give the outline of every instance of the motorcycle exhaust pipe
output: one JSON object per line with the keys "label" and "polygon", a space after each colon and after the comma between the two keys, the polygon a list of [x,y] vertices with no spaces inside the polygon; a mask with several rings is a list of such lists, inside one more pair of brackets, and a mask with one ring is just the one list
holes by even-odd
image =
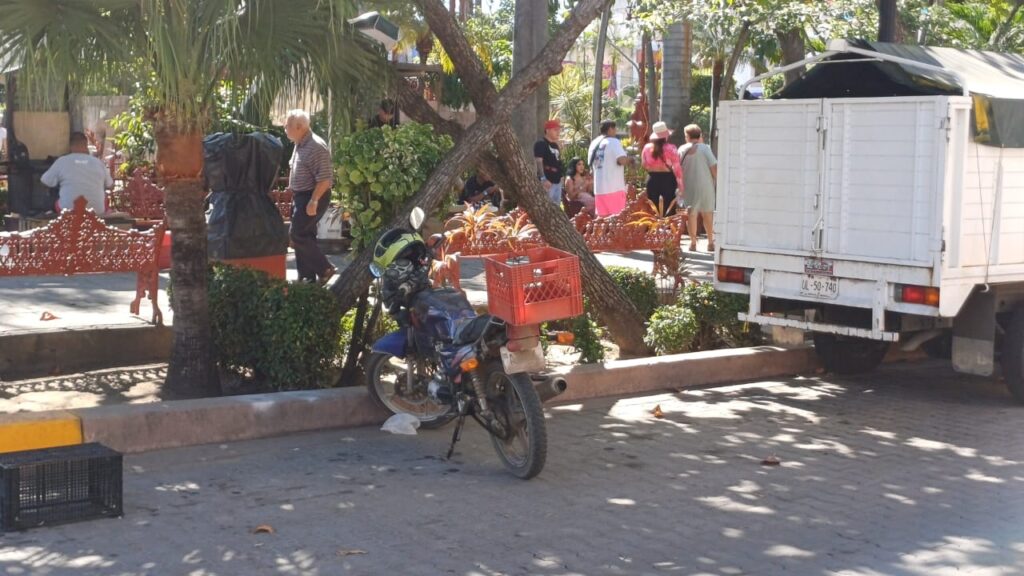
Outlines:
{"label": "motorcycle exhaust pipe", "polygon": [[551,399],[563,393],[567,390],[567,382],[565,378],[560,376],[548,376],[538,381],[534,382],[534,387],[542,403],[546,402]]}

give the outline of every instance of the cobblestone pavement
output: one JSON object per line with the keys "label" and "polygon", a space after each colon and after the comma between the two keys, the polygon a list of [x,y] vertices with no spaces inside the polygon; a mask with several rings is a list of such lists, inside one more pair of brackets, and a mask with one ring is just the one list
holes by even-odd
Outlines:
{"label": "cobblestone pavement", "polygon": [[[222,575],[300,574],[305,575],[612,575],[679,574],[1010,575],[1024,572],[1024,413],[996,383],[953,375],[939,364],[892,365],[869,377],[783,380],[564,406],[549,410],[550,453],[546,471],[536,481],[522,482],[503,473],[483,432],[470,428],[453,462],[441,461],[449,430],[396,438],[370,428],[167,451],[125,458],[126,517],[4,535],[0,549],[0,574]],[[252,534],[261,523],[273,526],[274,534]],[[761,463],[774,454],[778,467]],[[664,418],[650,415],[659,404]]]}

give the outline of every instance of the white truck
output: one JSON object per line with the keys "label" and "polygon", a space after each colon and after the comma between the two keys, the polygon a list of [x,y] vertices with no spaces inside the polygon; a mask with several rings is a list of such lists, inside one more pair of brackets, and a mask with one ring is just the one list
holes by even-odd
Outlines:
{"label": "white truck", "polygon": [[749,295],[749,310],[739,318],[762,325],[788,327],[812,332],[816,351],[828,370],[852,374],[876,368],[893,341],[909,351],[923,346],[930,354],[950,356],[957,371],[988,376],[1001,370],[1011,394],[1024,403],[1024,58],[1014,55],[840,41],[831,43],[826,53],[797,64],[813,66],[774,100],[724,102],[720,112],[716,271],[716,289]]}

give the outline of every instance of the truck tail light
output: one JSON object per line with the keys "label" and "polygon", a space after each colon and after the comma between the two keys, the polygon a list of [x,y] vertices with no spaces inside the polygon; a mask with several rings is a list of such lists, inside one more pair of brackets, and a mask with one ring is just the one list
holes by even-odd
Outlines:
{"label": "truck tail light", "polygon": [[940,288],[910,285],[896,285],[896,300],[900,302],[917,304],[938,307],[940,300]]}
{"label": "truck tail light", "polygon": [[717,278],[719,282],[743,284],[749,285],[752,270],[744,268],[721,265],[717,267]]}

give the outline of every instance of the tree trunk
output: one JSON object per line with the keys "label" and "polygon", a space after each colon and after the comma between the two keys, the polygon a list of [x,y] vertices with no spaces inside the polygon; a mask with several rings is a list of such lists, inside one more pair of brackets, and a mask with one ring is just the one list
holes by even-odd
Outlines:
{"label": "tree trunk", "polygon": [[548,199],[542,186],[532,175],[530,164],[522,155],[514,152],[520,149],[515,134],[508,128],[503,126],[495,137],[494,143],[499,159],[513,183],[517,201],[526,211],[548,244],[554,247],[576,255],[580,258],[582,283],[586,294],[603,322],[609,329],[623,357],[633,357],[649,354],[649,349],[644,342],[645,328],[642,317],[634,305],[618,287],[559,207]]}
{"label": "tree trunk", "polygon": [[[383,230],[405,225],[407,216],[413,207],[419,206],[429,213],[437,207],[466,166],[488,147],[500,124],[509,122],[511,110],[552,75],[560,71],[562,60],[585,28],[597,15],[604,4],[604,0],[581,0],[559,32],[527,67],[513,76],[489,109],[478,108],[478,119],[466,130],[421,188]],[[372,260],[372,250],[362,250],[331,286],[331,291],[338,299],[343,312],[351,308],[372,280],[368,265]],[[449,54],[456,63],[466,64],[467,60],[464,54],[456,55],[449,50]],[[468,61],[483,70],[475,55]],[[437,0],[425,0],[423,6],[430,6]],[[495,89],[488,81],[491,91]]]}
{"label": "tree trunk", "polygon": [[595,69],[593,86],[592,107],[592,127],[591,137],[596,138],[599,132],[599,125],[602,120],[602,105],[604,56],[605,48],[607,41],[607,34],[612,7],[610,2],[603,11],[595,53]]}
{"label": "tree trunk", "polygon": [[751,29],[750,22],[745,21],[741,29],[722,75],[718,96],[718,103],[735,98],[735,93],[733,89],[734,82],[734,78],[739,59],[750,38]]}
{"label": "tree trunk", "polygon": [[878,40],[881,42],[897,42],[897,37],[898,16],[897,5],[897,0],[878,0],[879,16]]}
{"label": "tree trunk", "polygon": [[[798,62],[806,57],[806,49],[803,31],[799,29],[793,29],[786,31],[777,31],[776,35],[782,54],[782,65],[786,65]],[[797,80],[805,70],[802,68],[798,68],[784,73],[785,85],[788,85]]]}
{"label": "tree trunk", "polygon": [[212,346],[207,287],[207,241],[204,211],[205,190],[202,181],[197,179],[179,179],[167,182],[165,186],[165,204],[167,223],[172,236],[172,258],[171,279],[173,285],[171,304],[174,314],[172,327],[173,343],[165,389],[173,398],[218,395],[220,390],[212,357]]}
{"label": "tree trunk", "polygon": [[201,133],[182,132],[162,122],[163,118],[158,114],[155,130],[157,143],[156,164],[158,179],[165,184],[165,206],[167,226],[172,235],[171,266],[173,325],[173,346],[164,389],[173,397],[191,397],[219,395],[220,388],[212,358],[212,344],[207,291],[207,238],[204,211],[206,190],[200,177],[203,161]]}
{"label": "tree trunk", "polygon": [[[511,128],[502,124],[493,140],[498,158],[520,204],[527,212],[547,242],[553,246],[579,255],[581,262],[581,272],[586,291],[601,318],[610,328],[613,337],[625,356],[645,354],[649,350],[642,340],[645,331],[643,321],[635,307],[615,284],[604,268],[587,247],[582,237],[575,229],[558,206],[550,202],[542,186],[533,175],[534,171],[528,156],[524,155],[514,132]],[[492,84],[475,81],[485,74],[482,65],[453,20],[430,0],[419,0],[421,12],[454,62],[460,77],[471,79],[466,85],[475,87],[467,91],[479,110],[491,110],[498,96]]]}
{"label": "tree trunk", "polygon": [[988,49],[997,50],[1001,49],[1000,44],[1012,27],[1015,20],[1019,12],[1024,5],[1024,0],[1015,0],[1013,6],[1006,19],[996,30],[990,40]]}
{"label": "tree trunk", "polygon": [[678,22],[669,27],[662,40],[663,52],[661,101],[660,119],[676,130],[671,139],[676,144],[682,143],[685,137],[682,128],[690,122],[691,89],[691,37],[688,23]]}
{"label": "tree trunk", "polygon": [[646,75],[647,102],[648,106],[647,112],[648,126],[646,127],[649,131],[649,126],[658,120],[659,98],[657,80],[657,68],[654,55],[652,40],[650,33],[645,33],[642,40],[645,66],[641,73]]}
{"label": "tree trunk", "polygon": [[[520,73],[540,52],[548,39],[547,22],[548,9],[547,0],[516,0],[514,17],[513,62],[513,74]],[[543,132],[543,124],[547,120],[549,95],[546,81],[517,107],[513,114],[513,122],[522,143],[529,147],[523,149],[532,155],[532,143],[538,139]],[[490,79],[486,75],[482,78],[489,84]]]}

